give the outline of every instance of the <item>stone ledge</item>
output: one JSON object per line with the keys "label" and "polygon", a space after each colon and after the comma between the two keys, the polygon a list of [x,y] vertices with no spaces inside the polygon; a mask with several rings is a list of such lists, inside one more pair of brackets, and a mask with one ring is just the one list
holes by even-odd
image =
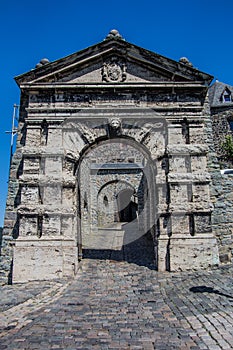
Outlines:
{"label": "stone ledge", "polygon": [[201,208],[200,203],[199,203],[188,202],[183,204],[183,206],[177,204],[175,207],[174,203],[171,207],[171,205],[163,204],[165,205],[159,204],[158,206],[158,210],[157,215],[164,216],[168,214],[170,214],[174,216],[177,215],[182,215],[201,214],[201,213],[205,214],[209,214],[211,213],[213,209],[212,210],[211,202],[207,203],[206,207],[202,206]]}
{"label": "stone ledge", "polygon": [[141,88],[146,89],[144,88],[153,89],[157,88],[159,89],[163,88],[163,87],[167,89],[168,87],[173,88],[195,88],[203,90],[207,89],[200,81],[188,82],[190,83],[184,82],[173,82],[159,81],[155,83],[153,82],[146,82],[140,83],[142,82],[122,83],[116,83],[112,82],[102,84],[98,82],[98,83],[93,82],[87,83],[63,83],[38,83],[39,82],[25,83],[21,84],[20,87],[22,89],[36,90],[51,89],[53,90],[57,88],[59,89],[64,88],[78,89],[82,89],[86,90],[87,88],[92,89],[119,89],[117,90],[124,89],[133,88],[133,89],[137,88]]}
{"label": "stone ledge", "polygon": [[45,157],[51,156],[55,156],[64,157],[64,152],[63,148],[58,148],[46,146],[29,147],[25,146],[22,150],[23,156],[30,157],[32,156],[37,158],[43,156],[47,156]]}
{"label": "stone ledge", "polygon": [[208,151],[208,146],[203,144],[197,145],[199,144],[169,144],[166,149],[169,156],[170,155],[206,155]]}
{"label": "stone ledge", "polygon": [[51,205],[39,205],[39,203],[37,207],[37,205],[33,206],[27,206],[27,207],[22,205],[18,207],[18,214],[27,216],[40,215],[59,216],[75,216],[75,209],[70,208],[64,206],[54,207]]}
{"label": "stone ledge", "polygon": [[197,183],[209,183],[211,179],[211,177],[209,173],[202,172],[204,173],[169,173],[168,176],[168,182],[171,183]]}
{"label": "stone ledge", "polygon": [[57,185],[66,186],[70,186],[72,187],[76,185],[77,180],[75,176],[59,176],[53,175],[39,174],[41,175],[35,174],[24,174],[19,177],[19,183],[22,184],[34,186],[39,186],[37,185],[44,186]]}
{"label": "stone ledge", "polygon": [[193,245],[195,243],[192,241],[198,242],[198,240],[206,240],[214,242],[216,242],[216,237],[211,233],[195,233],[194,235],[186,234],[179,234],[173,233],[170,238],[166,235],[160,235],[159,240],[166,240],[170,239],[172,241],[176,242],[176,240],[180,240],[186,242],[189,244]]}
{"label": "stone ledge", "polygon": [[76,245],[75,239],[67,237],[61,236],[43,236],[40,238],[36,236],[21,236],[14,240],[15,246],[26,245],[26,246],[30,246],[34,244],[35,243],[38,245],[49,245],[53,246],[59,244],[67,244],[72,243]]}

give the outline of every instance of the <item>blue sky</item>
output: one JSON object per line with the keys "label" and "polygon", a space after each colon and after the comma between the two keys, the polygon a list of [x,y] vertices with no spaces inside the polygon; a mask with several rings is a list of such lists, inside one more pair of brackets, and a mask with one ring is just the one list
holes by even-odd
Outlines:
{"label": "blue sky", "polygon": [[116,28],[127,41],[176,60],[183,56],[188,57],[195,67],[207,73],[211,74],[220,81],[233,85],[233,78],[232,59],[233,55],[232,34],[232,23],[233,1],[229,0],[194,0],[165,0],[123,0],[114,1],[110,0],[88,0],[84,1],[74,0],[45,0],[41,1],[17,0],[8,0],[0,3],[0,43],[1,47],[0,62],[0,143],[1,160],[0,175],[0,226],[2,226],[6,199],[9,167],[10,137],[5,131],[10,130],[14,103],[19,104],[19,90],[13,78],[34,68],[41,58],[47,57],[51,61],[61,58],[103,40],[111,29]]}

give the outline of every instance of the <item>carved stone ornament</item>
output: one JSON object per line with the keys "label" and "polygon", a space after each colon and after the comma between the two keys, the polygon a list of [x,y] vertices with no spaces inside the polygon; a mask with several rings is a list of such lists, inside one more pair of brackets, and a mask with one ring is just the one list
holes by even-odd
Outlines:
{"label": "carved stone ornament", "polygon": [[118,118],[113,118],[109,120],[109,125],[115,130],[120,128],[121,126],[121,120]]}
{"label": "carved stone ornament", "polygon": [[108,120],[108,128],[107,133],[110,138],[113,138],[121,135],[122,134],[121,125],[121,120],[118,118],[112,118]]}
{"label": "carved stone ornament", "polygon": [[126,65],[121,60],[116,57],[112,57],[109,61],[105,62],[102,69],[102,80],[108,82],[121,82],[125,81],[127,76],[126,73]]}

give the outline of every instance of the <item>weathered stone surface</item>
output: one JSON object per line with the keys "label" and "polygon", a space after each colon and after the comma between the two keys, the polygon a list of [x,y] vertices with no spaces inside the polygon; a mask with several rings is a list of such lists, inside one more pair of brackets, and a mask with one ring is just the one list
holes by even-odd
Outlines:
{"label": "weathered stone surface", "polygon": [[[46,275],[46,279],[54,279],[74,275],[76,273],[78,260],[76,244],[73,239],[62,239],[57,231],[57,237],[44,237],[40,239],[35,235],[31,235],[27,238],[22,235],[20,237],[16,242],[14,248],[14,261],[13,270],[14,282],[20,283],[32,280],[43,280]],[[74,256],[76,257],[76,263],[75,265]],[[27,256],[25,258],[25,251],[27,252]],[[28,223],[28,217],[26,221]]]}
{"label": "weathered stone surface", "polygon": [[[195,69],[188,65],[173,61],[135,46],[125,41],[108,38],[100,44],[46,65],[15,78],[21,90],[20,126],[17,147],[12,164],[6,213],[3,267],[5,278],[9,272],[12,261],[12,248],[7,248],[7,239],[14,238],[13,281],[60,277],[74,274],[83,248],[93,248],[114,250],[126,245],[134,250],[132,242],[140,243],[141,236],[149,235],[156,266],[160,271],[200,268],[216,265],[219,259],[216,231],[212,232],[211,214],[213,209],[212,178],[218,169],[214,161],[214,149],[211,143],[211,131],[210,114],[206,88],[212,77]],[[227,245],[227,235],[224,240],[218,239],[220,245]],[[115,224],[126,225],[123,229],[115,230]],[[223,209],[216,200],[216,212]],[[223,255],[232,254],[223,248]]]}

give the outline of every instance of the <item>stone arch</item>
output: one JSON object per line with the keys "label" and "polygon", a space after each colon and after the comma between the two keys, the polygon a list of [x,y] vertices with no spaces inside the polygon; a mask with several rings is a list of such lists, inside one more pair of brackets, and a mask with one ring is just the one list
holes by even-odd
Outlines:
{"label": "stone arch", "polygon": [[[97,196],[98,220],[98,225],[99,227],[105,224],[110,224],[114,222],[120,222],[119,203],[118,198],[121,192],[127,190],[132,193],[136,193],[136,189],[129,182],[120,180],[113,180],[104,184],[100,189]],[[104,198],[106,198],[108,202],[108,208],[105,204]]]}
{"label": "stone arch", "polygon": [[[104,140],[102,139],[88,147],[83,153],[78,162],[77,167],[78,210],[78,233],[77,238],[80,251],[88,248],[88,244],[98,236],[101,226],[108,223],[108,219],[104,222],[99,214],[101,205],[103,205],[103,199],[105,195],[108,203],[108,209],[111,209],[112,199],[105,192],[118,183],[122,185],[122,188],[118,188],[118,194],[124,190],[131,190],[137,199],[134,202],[135,206],[134,208],[135,212],[133,216],[141,216],[138,222],[139,230],[143,236],[148,231],[155,239],[154,228],[156,224],[156,202],[157,195],[155,191],[155,185],[156,163],[152,160],[151,155],[146,146],[141,144],[132,138],[119,137],[112,139]],[[88,210],[83,207],[83,194],[86,190],[90,203],[85,203]],[[111,221],[117,221],[110,212]],[[109,213],[105,212],[105,220]]]}
{"label": "stone arch", "polygon": [[167,131],[168,125],[166,119],[159,117],[153,111],[154,120],[147,120],[141,117],[140,119],[121,122],[120,133],[115,133],[111,134],[109,130],[111,127],[109,123],[109,117],[88,121],[81,121],[78,117],[74,116],[64,121],[62,125],[63,133],[63,145],[69,159],[76,163],[74,173],[76,173],[83,159],[90,150],[94,148],[102,142],[113,140],[125,140],[141,150],[148,157],[153,160],[163,157],[168,140],[167,139],[168,132]]}

